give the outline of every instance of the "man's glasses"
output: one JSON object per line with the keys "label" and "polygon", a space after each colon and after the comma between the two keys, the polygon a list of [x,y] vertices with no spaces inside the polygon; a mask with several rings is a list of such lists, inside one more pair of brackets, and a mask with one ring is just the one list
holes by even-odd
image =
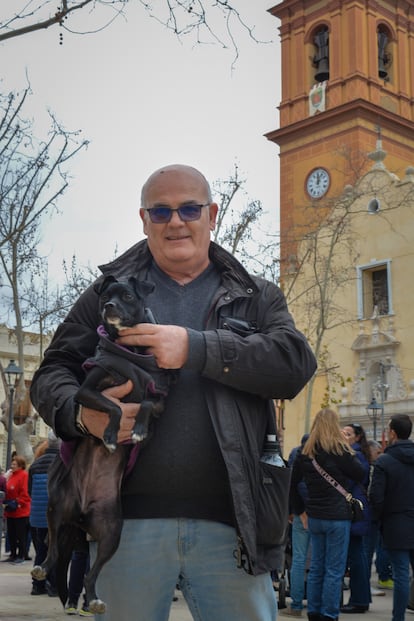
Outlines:
{"label": "man's glasses", "polygon": [[199,220],[201,216],[201,210],[202,208],[210,205],[210,202],[205,204],[186,204],[175,209],[165,206],[159,206],[147,209],[145,209],[148,213],[152,223],[167,223],[171,220],[173,212],[177,211],[181,221],[188,222]]}

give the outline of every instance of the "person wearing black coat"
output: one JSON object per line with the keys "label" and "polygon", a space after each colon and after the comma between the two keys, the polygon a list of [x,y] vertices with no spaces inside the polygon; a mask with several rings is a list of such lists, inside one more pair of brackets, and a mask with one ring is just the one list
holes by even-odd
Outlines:
{"label": "person wearing black coat", "polygon": [[414,443],[409,439],[412,429],[412,422],[407,414],[396,414],[391,417],[388,427],[388,436],[389,444],[383,454],[379,456],[374,465],[373,474],[369,490],[369,497],[374,517],[379,520],[384,546],[388,551],[393,571],[394,584],[392,621],[404,621],[406,609],[409,597],[409,575],[410,559],[414,554]]}
{"label": "person wearing black coat", "polygon": [[[151,621],[167,616],[177,582],[191,610],[204,619],[274,621],[277,607],[270,574],[280,557],[280,541],[271,516],[276,504],[259,502],[261,467],[260,457],[267,434],[275,434],[274,399],[293,399],[316,371],[316,360],[304,336],[296,328],[281,290],[273,283],[252,275],[228,252],[209,238],[216,225],[218,208],[204,174],[189,165],[170,164],[152,173],[142,188],[140,215],[146,237],[102,269],[98,285],[106,276],[149,281],[155,286],[145,302],[158,323],[143,323],[122,330],[117,342],[126,347],[143,347],[159,368],[177,371],[177,379],[168,394],[162,415],[152,422],[152,435],[122,486],[121,499],[124,522],[119,548],[99,575],[98,590],[108,606],[104,620],[136,619]],[[106,413],[85,407],[75,399],[85,377],[84,360],[94,355],[99,338],[97,330],[101,322],[98,292],[93,284],[80,297],[57,330],[31,383],[31,400],[41,416],[64,441],[80,438],[87,432],[101,440],[108,422]],[[140,404],[121,401],[133,388],[131,380],[105,390],[122,412],[118,442],[128,441]],[[90,554],[93,558],[97,546],[92,541]]]}
{"label": "person wearing black coat", "polygon": [[345,489],[350,486],[350,481],[363,481],[364,470],[354,451],[345,440],[339,425],[338,415],[330,409],[323,409],[316,414],[309,438],[293,466],[291,489],[291,503],[294,512],[301,512],[303,500],[298,491],[298,485],[301,480],[305,481],[308,494],[305,505],[311,540],[311,561],[307,584],[308,621],[332,621],[337,619],[339,612],[343,577],[346,567],[352,515],[351,505],[341,493],[323,477],[315,467],[313,461],[322,468]]}

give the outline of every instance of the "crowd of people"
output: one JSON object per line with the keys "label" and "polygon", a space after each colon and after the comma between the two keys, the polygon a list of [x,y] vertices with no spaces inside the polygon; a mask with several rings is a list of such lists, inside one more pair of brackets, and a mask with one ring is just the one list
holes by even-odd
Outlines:
{"label": "crowd of people", "polygon": [[[393,415],[389,420],[387,445],[384,451],[377,442],[368,440],[361,424],[350,422],[341,428],[337,413],[329,409],[324,409],[316,414],[309,437],[303,436],[301,445],[292,452],[291,521],[292,556],[290,578],[290,604],[282,612],[283,616],[302,617],[306,584],[307,614],[309,621],[330,621],[338,619],[339,614],[363,614],[368,611],[373,595],[384,595],[384,589],[393,589],[392,621],[404,621],[406,610],[414,610],[413,604],[414,582],[411,576],[414,569],[414,443],[409,439],[412,429],[412,422],[407,414]],[[353,515],[351,497],[360,501],[364,511],[357,521]],[[371,588],[371,568],[375,553],[379,588]],[[345,586],[349,591],[349,602],[343,603],[343,597]]]}
{"label": "crowd of people", "polygon": [[[45,560],[48,550],[48,523],[47,519],[48,497],[48,484],[49,468],[59,453],[60,441],[51,429],[47,439],[36,446],[34,450],[34,460],[28,469],[25,459],[13,452],[9,470],[0,476],[0,489],[3,493],[2,498],[3,516],[5,520],[5,549],[7,556],[1,561],[15,565],[34,560],[33,565],[39,565]],[[89,554],[83,550],[78,552],[74,550],[69,573],[69,597],[65,610],[68,615],[93,616],[84,602],[78,609],[78,603],[83,590],[83,580],[89,566]],[[32,579],[32,587],[30,592],[31,596],[46,595],[57,598],[56,578],[52,570],[44,581]],[[28,555],[32,546],[34,550],[34,558]]]}

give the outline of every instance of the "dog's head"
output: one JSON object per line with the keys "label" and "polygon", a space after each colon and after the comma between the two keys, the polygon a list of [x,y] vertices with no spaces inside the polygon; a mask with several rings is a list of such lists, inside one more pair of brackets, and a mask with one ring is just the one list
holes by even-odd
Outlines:
{"label": "dog's head", "polygon": [[154,285],[147,281],[139,281],[134,277],[130,277],[125,281],[121,281],[112,276],[107,276],[103,281],[97,284],[94,288],[99,297],[99,311],[105,327],[110,337],[113,338],[118,335],[118,331],[124,328],[133,326],[137,324],[149,321],[147,310],[144,303],[145,297],[154,290]]}

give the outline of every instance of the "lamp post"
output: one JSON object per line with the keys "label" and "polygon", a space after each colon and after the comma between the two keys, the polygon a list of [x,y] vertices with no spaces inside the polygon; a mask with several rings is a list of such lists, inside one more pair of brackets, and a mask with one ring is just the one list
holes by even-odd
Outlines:
{"label": "lamp post", "polygon": [[378,404],[374,396],[373,396],[370,403],[366,408],[369,419],[370,417],[373,421],[373,434],[375,442],[377,439],[377,422],[379,414],[383,415],[383,406]]}
{"label": "lamp post", "polygon": [[4,373],[6,378],[6,382],[9,389],[9,412],[8,433],[7,444],[6,467],[10,469],[11,455],[12,438],[13,426],[13,406],[15,387],[16,382],[24,372],[16,365],[14,360],[10,360],[9,365],[4,369]]}

